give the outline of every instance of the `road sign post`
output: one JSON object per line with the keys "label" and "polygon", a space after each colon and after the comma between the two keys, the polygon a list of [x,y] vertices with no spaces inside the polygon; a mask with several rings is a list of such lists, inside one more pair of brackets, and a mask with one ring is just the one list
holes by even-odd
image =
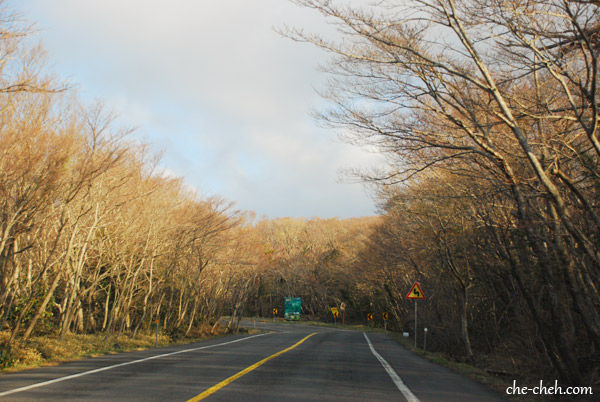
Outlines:
{"label": "road sign post", "polygon": [[155,347],[159,346],[158,345],[158,335],[159,325],[159,321],[160,320],[156,319],[155,324],[156,324],[155,337]]}
{"label": "road sign post", "polygon": [[369,323],[369,326],[372,326],[373,318],[374,318],[372,313],[368,313],[367,315],[367,319]]}
{"label": "road sign post", "polygon": [[284,318],[287,320],[300,320],[302,307],[301,309],[302,302],[301,298],[293,297],[287,297],[283,300],[285,301]]}
{"label": "road sign post", "polygon": [[414,328],[414,347],[417,348],[417,308],[417,302],[415,299],[414,304],[414,317],[415,321]]}
{"label": "road sign post", "polygon": [[415,322],[414,327],[414,347],[417,348],[417,332],[418,328],[417,313],[417,300],[424,300],[425,296],[420,286],[419,282],[415,282],[406,296],[406,299],[414,301],[414,318]]}
{"label": "road sign post", "polygon": [[387,321],[389,318],[389,316],[387,312],[383,312],[382,314],[382,318],[384,322],[384,330],[386,334],[387,332]]}
{"label": "road sign post", "polygon": [[424,329],[424,345],[423,350],[426,351],[426,344],[427,334],[428,330],[426,326]]}
{"label": "road sign post", "polygon": [[338,308],[336,307],[331,307],[331,312],[333,316],[334,320],[334,325],[337,325],[337,318],[339,314]]}

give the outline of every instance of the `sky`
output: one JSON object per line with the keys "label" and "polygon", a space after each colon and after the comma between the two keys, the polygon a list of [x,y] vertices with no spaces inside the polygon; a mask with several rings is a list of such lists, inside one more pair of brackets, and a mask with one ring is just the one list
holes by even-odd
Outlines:
{"label": "sky", "polygon": [[374,200],[363,185],[345,177],[341,172],[350,168],[378,166],[383,161],[378,155],[342,142],[336,131],[319,127],[309,113],[327,105],[316,91],[324,88],[327,77],[318,67],[327,63],[328,55],[311,45],[294,42],[277,34],[274,29],[285,25],[299,27],[314,32],[332,32],[319,15],[282,0],[8,0],[7,5],[35,24],[36,36],[48,52],[50,68],[75,86],[85,102],[101,99],[121,116],[123,124],[137,127],[135,137],[151,143],[153,152],[162,153],[161,168],[169,174],[181,177],[202,196],[220,196],[235,203],[237,209],[250,210],[267,217],[348,217],[374,215]]}

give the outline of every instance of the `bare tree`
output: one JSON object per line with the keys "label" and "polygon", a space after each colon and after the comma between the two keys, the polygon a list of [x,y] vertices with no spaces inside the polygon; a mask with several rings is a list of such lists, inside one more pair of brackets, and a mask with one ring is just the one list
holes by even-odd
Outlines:
{"label": "bare tree", "polygon": [[[600,250],[596,239],[598,231],[595,200],[599,194],[598,168],[599,164],[597,121],[598,3],[592,2],[499,0],[484,2],[443,0],[386,1],[364,8],[344,6],[335,1],[299,0],[296,4],[314,9],[336,24],[342,39],[338,41],[325,39],[297,29],[287,29],[283,33],[296,40],[310,42],[333,54],[330,70],[333,76],[327,96],[335,106],[319,116],[328,124],[345,129],[345,134],[351,142],[375,145],[390,158],[389,169],[377,174],[363,174],[364,179],[384,185],[408,183],[426,170],[436,168],[456,175],[486,180],[509,191],[526,243],[512,272],[539,330],[549,358],[562,377],[576,384],[583,376],[573,352],[572,328],[582,319],[582,327],[591,343],[600,338],[599,294],[596,287],[600,270]],[[548,310],[522,288],[533,266],[545,274],[539,289],[551,306]],[[571,315],[571,304],[580,317]]]}

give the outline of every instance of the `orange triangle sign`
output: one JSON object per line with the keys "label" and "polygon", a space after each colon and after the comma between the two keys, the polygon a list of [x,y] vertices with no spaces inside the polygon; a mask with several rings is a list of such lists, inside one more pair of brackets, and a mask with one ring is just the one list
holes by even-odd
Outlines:
{"label": "orange triangle sign", "polygon": [[420,286],[419,282],[415,282],[407,295],[406,294],[406,299],[421,300],[425,299],[425,296]]}

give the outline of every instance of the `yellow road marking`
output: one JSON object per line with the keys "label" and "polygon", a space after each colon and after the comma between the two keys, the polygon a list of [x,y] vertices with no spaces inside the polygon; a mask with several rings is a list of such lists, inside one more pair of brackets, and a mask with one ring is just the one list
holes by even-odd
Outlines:
{"label": "yellow road marking", "polygon": [[274,354],[252,365],[230,377],[217,384],[206,390],[200,394],[188,400],[187,402],[192,402],[199,401],[213,394],[219,390],[223,388],[237,379],[254,370],[264,364],[268,361],[295,348],[301,344],[309,338],[318,333],[316,332],[310,334],[293,345]]}

